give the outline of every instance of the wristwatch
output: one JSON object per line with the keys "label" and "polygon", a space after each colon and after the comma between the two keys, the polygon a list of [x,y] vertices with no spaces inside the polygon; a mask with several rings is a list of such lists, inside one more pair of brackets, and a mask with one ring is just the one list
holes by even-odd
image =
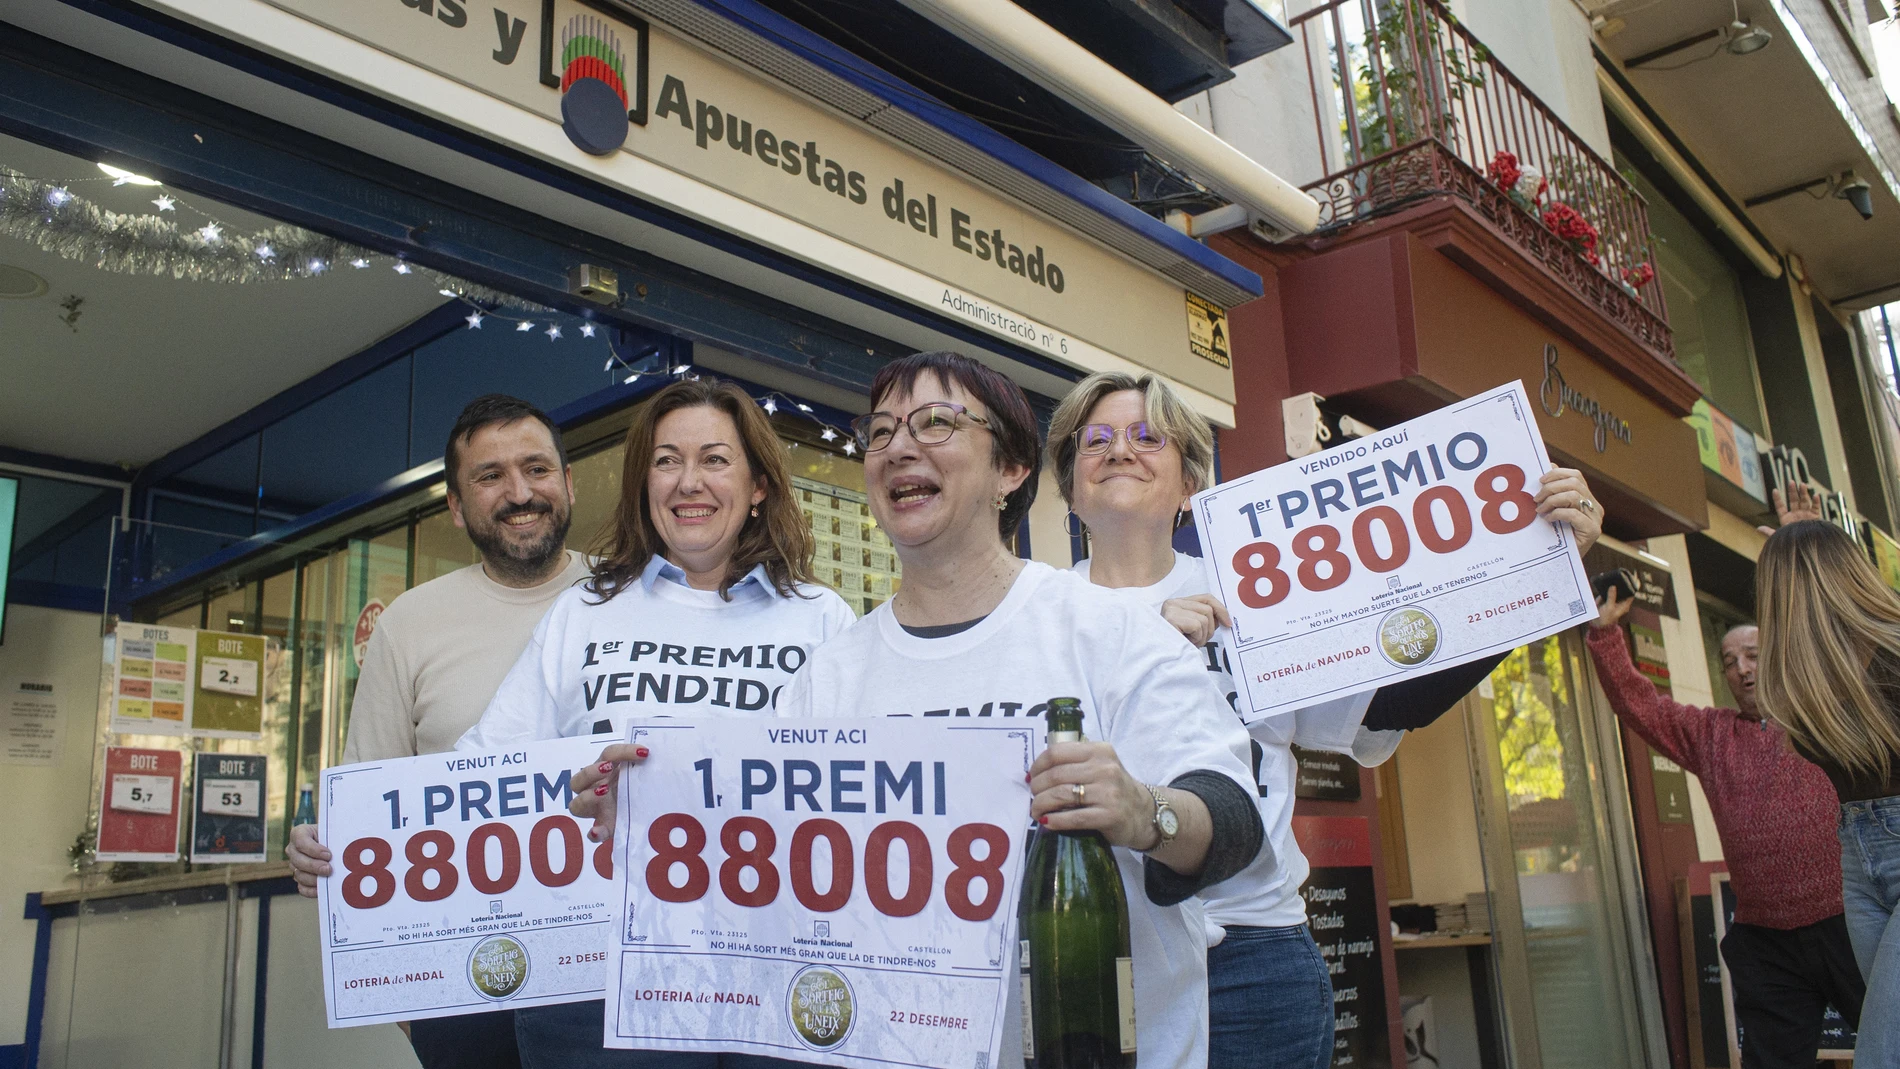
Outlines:
{"label": "wristwatch", "polygon": [[1172,807],[1160,794],[1156,787],[1148,787],[1154,802],[1153,826],[1158,834],[1157,842],[1145,852],[1157,850],[1172,842],[1179,832],[1179,819]]}

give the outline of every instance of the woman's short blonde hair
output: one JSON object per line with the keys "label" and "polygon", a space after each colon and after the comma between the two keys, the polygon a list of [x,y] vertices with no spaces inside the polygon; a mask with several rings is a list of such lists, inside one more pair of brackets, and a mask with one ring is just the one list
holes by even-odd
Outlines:
{"label": "woman's short blonde hair", "polygon": [[1118,372],[1098,372],[1080,381],[1058,406],[1052,418],[1046,450],[1047,464],[1055,473],[1064,502],[1073,506],[1073,481],[1077,448],[1076,435],[1100,400],[1113,393],[1135,391],[1143,394],[1147,422],[1178,449],[1189,492],[1198,492],[1212,485],[1214,474],[1214,438],[1209,424],[1162,378],[1152,374],[1136,376]]}

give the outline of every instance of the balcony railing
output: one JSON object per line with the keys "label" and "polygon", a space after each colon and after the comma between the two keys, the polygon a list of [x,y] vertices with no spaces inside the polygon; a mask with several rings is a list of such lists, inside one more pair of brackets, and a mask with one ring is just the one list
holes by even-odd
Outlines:
{"label": "balcony railing", "polygon": [[1644,202],[1632,186],[1513,75],[1437,0],[1324,0],[1291,20],[1305,53],[1323,178],[1305,187],[1321,203],[1321,228],[1339,228],[1437,196],[1459,196],[1570,288],[1653,350],[1674,359],[1661,285],[1656,276]]}

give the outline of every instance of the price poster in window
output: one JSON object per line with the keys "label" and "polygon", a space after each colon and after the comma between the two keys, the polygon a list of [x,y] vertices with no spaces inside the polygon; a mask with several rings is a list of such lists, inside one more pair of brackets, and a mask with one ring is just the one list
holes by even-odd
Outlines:
{"label": "price poster in window", "polygon": [[1196,525],[1210,582],[1234,619],[1230,640],[1244,719],[1251,721],[1508,650],[1596,617],[1588,580],[1569,527],[1538,518],[1533,501],[1540,476],[1551,467],[1521,382],[1514,382],[1400,425],[1215,487],[1194,497]]}
{"label": "price poster in window", "polygon": [[260,739],[263,713],[263,668],[266,641],[262,636],[202,630],[195,633],[196,685],[190,720],[192,734],[206,737]]}
{"label": "price poster in window", "polygon": [[111,728],[114,733],[158,734],[184,734],[190,729],[195,683],[196,628],[123,623],[117,626]]}
{"label": "price poster in window", "polygon": [[568,814],[571,770],[594,760],[613,735],[537,742],[507,751],[446,753],[325,769],[320,786],[319,839],[334,852],[333,875],[318,882],[327,1022],[332,1028],[429,1018],[600,998],[604,983],[613,897],[610,846],[587,841],[582,823]]}
{"label": "price poster in window", "polygon": [[651,749],[636,773],[622,778],[614,864],[619,872],[604,1042],[616,1048],[750,1053],[864,1069],[900,1066],[970,1069],[997,1064],[1009,984],[1016,983],[1019,957],[1009,935],[1016,908],[1030,797],[1024,775],[1040,747],[1040,725],[962,726],[914,719],[638,721],[629,723],[629,740]]}
{"label": "price poster in window", "polygon": [[182,752],[107,746],[96,854],[98,861],[169,862],[179,859],[180,797]]}
{"label": "price poster in window", "polygon": [[260,755],[201,753],[194,755],[194,804],[190,861],[195,864],[261,862],[267,860],[264,791],[267,780],[267,758]]}

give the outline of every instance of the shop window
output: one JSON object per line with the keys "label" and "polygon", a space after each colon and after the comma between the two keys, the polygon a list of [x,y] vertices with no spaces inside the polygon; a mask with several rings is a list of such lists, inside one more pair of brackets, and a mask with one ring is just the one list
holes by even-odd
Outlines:
{"label": "shop window", "polygon": [[1726,681],[1720,643],[1732,628],[1753,622],[1742,613],[1709,597],[1698,597],[1698,612],[1715,706],[1721,708],[1737,708],[1736,700]]}
{"label": "shop window", "polygon": [[148,516],[156,526],[150,531],[148,578],[158,578],[256,532],[256,497],[259,438],[253,434],[160,482],[151,494]]}
{"label": "shop window", "polygon": [[418,585],[478,562],[481,558],[464,530],[455,525],[452,514],[445,508],[418,520],[415,529],[414,583]]}
{"label": "shop window", "polygon": [[1648,220],[1655,239],[1654,251],[1674,339],[1676,363],[1698,384],[1710,402],[1756,433],[1765,433],[1755,359],[1740,279],[1725,257],[1661,191],[1619,154],[1616,164],[1647,202]]}
{"label": "shop window", "polygon": [[316,401],[264,430],[260,494],[261,507],[289,516],[297,516],[373,487],[407,469],[409,358],[402,358]]}
{"label": "shop window", "polygon": [[[475,398],[493,392],[520,397],[548,412],[620,381],[604,368],[610,354],[605,328],[596,328],[595,338],[585,338],[580,331],[585,321],[573,316],[542,314],[533,319],[536,330],[517,331],[504,313],[488,319],[482,329],[457,329],[415,350],[415,391],[412,429],[408,445],[411,466],[442,456],[449,433],[462,409]],[[561,328],[562,338],[550,340],[545,331],[552,326]]]}
{"label": "shop window", "polygon": [[[11,572],[14,582],[74,589],[102,590],[105,583],[112,521],[120,509],[122,494],[120,489],[24,475],[9,475],[21,482],[11,552]],[[21,585],[14,590],[14,597],[34,601],[34,587]]]}
{"label": "shop window", "polygon": [[571,462],[574,491],[574,505],[568,540],[569,547],[582,552],[594,552],[603,548],[596,540],[606,535],[613,524],[620,493],[625,455],[624,445],[618,443]]}

